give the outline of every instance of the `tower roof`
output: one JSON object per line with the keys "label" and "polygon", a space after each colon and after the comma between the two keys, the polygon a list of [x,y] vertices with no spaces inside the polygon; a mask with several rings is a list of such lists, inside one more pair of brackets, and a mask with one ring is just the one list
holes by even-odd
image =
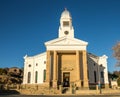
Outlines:
{"label": "tower roof", "polygon": [[71,18],[71,15],[69,11],[65,8],[66,9],[62,12],[61,17],[62,18]]}

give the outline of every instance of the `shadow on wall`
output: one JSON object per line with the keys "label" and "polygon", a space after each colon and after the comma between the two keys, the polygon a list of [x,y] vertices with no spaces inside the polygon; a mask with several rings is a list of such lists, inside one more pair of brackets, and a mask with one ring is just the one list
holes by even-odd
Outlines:
{"label": "shadow on wall", "polygon": [[9,95],[18,94],[16,95],[20,94],[18,91],[14,90],[0,90],[0,95]]}

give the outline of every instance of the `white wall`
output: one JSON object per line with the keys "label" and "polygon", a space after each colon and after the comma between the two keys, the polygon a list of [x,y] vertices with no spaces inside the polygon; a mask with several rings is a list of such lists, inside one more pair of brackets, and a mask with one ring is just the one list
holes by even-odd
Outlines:
{"label": "white wall", "polygon": [[[97,83],[98,83],[100,79],[101,84],[102,83],[108,84],[108,77],[107,62],[107,58],[109,58],[105,55],[104,55],[100,57],[90,54],[88,54],[88,64],[89,78],[89,83],[95,83],[94,76],[94,71],[96,71],[96,77]],[[104,78],[101,78],[101,74],[102,70],[104,73]]]}
{"label": "white wall", "polygon": [[90,54],[87,58],[88,67],[89,75],[89,83],[93,83],[91,84],[95,83],[94,75],[94,71],[96,71],[96,84],[98,81],[98,63],[97,65],[98,60],[97,57],[92,57]]}
{"label": "white wall", "polygon": [[[106,84],[110,83],[108,81],[108,73],[107,62],[107,58],[109,58],[105,55],[104,55],[100,57],[99,58],[99,65],[102,65],[104,68],[104,72],[103,70],[104,74],[104,83]],[[102,83],[102,78],[101,81]]]}
{"label": "white wall", "polygon": [[[30,84],[35,84],[35,72],[38,71],[38,80],[37,84],[43,83],[44,73],[43,75],[44,71],[43,73],[44,69],[46,69],[46,62],[45,64],[46,60],[46,53],[43,53],[32,57],[27,57],[29,56],[24,57],[25,62],[24,63],[24,71],[23,84],[27,84],[28,76],[28,72],[31,72],[31,80]],[[31,67],[28,66],[31,65]],[[37,64],[39,65],[36,65]]]}

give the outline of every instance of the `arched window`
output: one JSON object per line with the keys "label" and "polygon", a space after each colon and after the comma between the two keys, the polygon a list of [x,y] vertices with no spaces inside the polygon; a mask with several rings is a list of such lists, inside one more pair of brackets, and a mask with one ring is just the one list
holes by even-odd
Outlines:
{"label": "arched window", "polygon": [[46,70],[44,68],[43,74],[43,78],[44,76],[43,80],[45,83],[46,77]]}
{"label": "arched window", "polygon": [[30,83],[31,79],[31,72],[28,72],[28,78],[27,83]]}
{"label": "arched window", "polygon": [[101,71],[101,78],[104,78],[104,73],[105,72]]}
{"label": "arched window", "polygon": [[94,80],[95,84],[97,80],[96,77],[96,71],[94,71]]}
{"label": "arched window", "polygon": [[36,71],[35,74],[35,83],[37,83],[38,79],[38,71]]}

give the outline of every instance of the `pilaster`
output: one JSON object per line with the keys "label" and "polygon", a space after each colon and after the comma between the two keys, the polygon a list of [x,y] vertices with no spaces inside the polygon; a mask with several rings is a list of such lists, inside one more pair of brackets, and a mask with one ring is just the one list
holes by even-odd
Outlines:
{"label": "pilaster", "polygon": [[88,88],[89,87],[88,84],[88,80],[87,67],[87,56],[86,51],[81,52],[84,54],[82,54],[83,56],[83,86],[84,88]]}
{"label": "pilaster", "polygon": [[57,53],[58,52],[54,51],[54,55],[53,68],[53,87],[57,87]]}
{"label": "pilaster", "polygon": [[76,54],[76,60],[77,72],[78,76],[77,74],[77,86],[80,87],[81,87],[81,83],[80,74],[80,53],[77,49]]}
{"label": "pilaster", "polygon": [[50,51],[47,51],[47,55],[46,68],[46,82],[48,82],[49,84],[50,80]]}

